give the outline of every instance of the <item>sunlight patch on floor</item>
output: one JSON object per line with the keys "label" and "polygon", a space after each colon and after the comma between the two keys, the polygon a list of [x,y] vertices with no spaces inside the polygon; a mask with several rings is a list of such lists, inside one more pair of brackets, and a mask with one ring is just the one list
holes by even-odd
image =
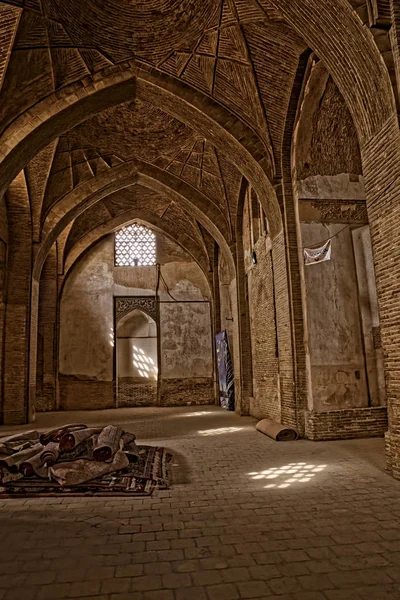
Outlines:
{"label": "sunlight patch on floor", "polygon": [[182,414],[176,415],[173,416],[182,417],[196,417],[206,415],[215,415],[216,413],[216,411],[197,411],[195,412]]}
{"label": "sunlight patch on floor", "polygon": [[300,463],[291,463],[287,465],[279,467],[270,467],[269,469],[259,472],[251,472],[247,474],[254,480],[278,480],[263,486],[267,489],[275,488],[284,489],[295,483],[306,483],[311,481],[316,475],[324,470],[329,465],[316,465],[302,462]]}
{"label": "sunlight patch on floor", "polygon": [[234,432],[239,431],[244,429],[244,427],[225,427],[221,428],[203,430],[199,430],[198,433],[201,435],[206,436],[217,435]]}

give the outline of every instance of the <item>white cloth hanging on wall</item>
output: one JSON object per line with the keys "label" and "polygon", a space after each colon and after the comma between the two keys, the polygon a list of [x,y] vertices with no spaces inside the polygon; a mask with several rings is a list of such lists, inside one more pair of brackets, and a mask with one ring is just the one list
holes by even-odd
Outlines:
{"label": "white cloth hanging on wall", "polygon": [[318,263],[332,259],[331,258],[331,240],[328,240],[322,247],[316,248],[304,248],[304,259],[305,265],[309,265]]}

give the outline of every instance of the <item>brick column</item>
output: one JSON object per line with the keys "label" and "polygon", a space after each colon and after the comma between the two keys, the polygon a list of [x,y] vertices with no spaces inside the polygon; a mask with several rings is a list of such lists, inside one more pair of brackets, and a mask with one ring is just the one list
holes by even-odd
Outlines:
{"label": "brick column", "polygon": [[390,30],[390,37],[392,48],[396,76],[397,90],[398,96],[400,100],[400,5],[398,0],[391,0],[391,4],[392,26]]}
{"label": "brick column", "polygon": [[7,292],[5,316],[4,341],[3,384],[3,424],[8,425],[28,423],[29,417],[28,413],[29,395],[28,389],[29,365],[30,304],[31,298],[32,246],[32,227],[28,196],[24,174],[21,172],[11,184],[6,196],[8,211],[9,237],[7,268]]}
{"label": "brick column", "polygon": [[220,290],[220,285],[218,269],[218,262],[219,248],[216,242],[214,245],[214,250],[212,258],[212,270],[213,305],[213,311],[214,327],[215,333],[221,332],[221,313]]}
{"label": "brick column", "polygon": [[249,308],[248,298],[246,296],[246,286],[244,260],[242,226],[243,216],[243,210],[238,216],[236,254],[236,270],[238,318],[238,331],[240,343],[240,383],[241,391],[240,396],[241,400],[240,411],[241,415],[250,415],[250,398],[253,394],[253,370],[251,346],[251,338]]}
{"label": "brick column", "polygon": [[213,361],[214,391],[215,403],[219,405],[219,391],[218,368],[217,364],[215,340],[216,333],[221,332],[221,314],[220,291],[220,286],[218,268],[218,260],[219,248],[218,244],[214,242],[210,258],[210,262],[212,266],[212,271],[209,275],[210,288],[212,291],[211,307],[212,305],[212,345]]}
{"label": "brick column", "polygon": [[[37,332],[41,339],[41,343],[37,353],[36,392],[36,411],[48,411],[56,409],[56,346],[57,324],[58,295],[57,268],[57,250],[55,244],[49,254],[43,268],[40,281],[39,294],[38,326]],[[37,345],[37,340],[31,339],[31,347]],[[32,373],[30,378],[32,386],[33,380]],[[31,391],[31,399],[32,401],[33,391]]]}
{"label": "brick column", "polygon": [[362,148],[363,170],[365,179],[369,221],[371,230],[380,316],[382,344],[384,354],[385,376],[388,406],[389,431],[386,435],[387,465],[395,477],[400,478],[400,251],[399,234],[400,212],[400,134],[396,116],[393,116],[371,140]]}
{"label": "brick column", "polygon": [[243,239],[243,209],[247,188],[247,181],[243,180],[240,192],[236,222],[236,269],[238,316],[238,325],[240,345],[241,376],[240,380],[241,386],[241,401],[240,414],[245,415],[250,415],[250,399],[253,394],[253,379],[252,356],[251,334],[249,310],[249,306],[246,287]]}
{"label": "brick column", "polygon": [[285,425],[302,428],[298,418],[298,412],[295,381],[295,362],[292,329],[292,302],[290,292],[290,286],[287,254],[286,249],[286,234],[284,230],[274,238],[272,248],[272,256],[276,321],[279,362],[280,396],[281,402],[281,422]]}

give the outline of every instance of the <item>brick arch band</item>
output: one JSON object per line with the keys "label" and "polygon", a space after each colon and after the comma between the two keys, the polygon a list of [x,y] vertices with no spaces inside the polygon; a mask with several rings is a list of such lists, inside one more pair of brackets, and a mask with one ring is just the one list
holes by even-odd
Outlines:
{"label": "brick arch band", "polygon": [[[273,234],[278,234],[282,226],[278,202],[267,176],[273,176],[274,170],[270,153],[250,129],[228,111],[208,97],[177,81],[154,70],[139,68],[131,61],[67,87],[44,99],[15,120],[3,133],[0,154],[0,196],[4,193],[8,186],[24,166],[42,149],[55,138],[96,113],[108,107],[136,98],[149,102],[187,124],[224,151],[247,178],[257,193],[267,212]],[[394,127],[395,104],[389,76],[370,32],[364,29],[361,22],[346,0],[268,0],[281,12],[287,21],[306,41],[325,63],[339,88],[353,116],[362,148],[390,119]]]}
{"label": "brick arch band", "polygon": [[92,230],[87,232],[79,239],[75,243],[70,249],[64,258],[64,269],[63,274],[65,278],[76,263],[86,252],[89,248],[96,244],[100,239],[108,235],[117,229],[133,222],[138,222],[150,227],[155,232],[165,236],[176,243],[191,256],[193,260],[197,263],[207,279],[210,266],[202,248],[183,232],[178,232],[168,225],[158,216],[150,211],[143,209],[132,209],[126,211],[119,215],[100,224]]}
{"label": "brick arch band", "polygon": [[274,234],[280,233],[282,226],[281,214],[274,190],[270,182],[275,173],[272,158],[272,150],[268,149],[255,132],[229,111],[206,95],[156,70],[148,70],[129,63],[109,75],[109,68],[103,77],[99,73],[80,82],[66,87],[42,100],[15,120],[3,133],[0,148],[0,196],[4,193],[11,182],[36,154],[53,140],[100,111],[127,101],[137,99],[150,104],[184,123],[213,144],[248,178],[263,200]]}
{"label": "brick arch band", "polygon": [[67,195],[64,205],[67,209],[63,213],[59,213],[56,206],[47,227],[47,234],[36,256],[33,271],[33,279],[38,281],[45,261],[52,245],[73,220],[89,208],[112,193],[131,186],[138,184],[165,195],[196,217],[218,244],[225,256],[230,270],[231,278],[235,273],[235,264],[229,244],[229,233],[227,226],[222,227],[225,218],[220,210],[202,193],[170,173],[167,173],[162,169],[141,161],[136,161],[131,164],[125,165],[122,171],[117,167],[119,176],[115,177],[115,173],[112,169],[88,181],[91,185],[83,184]]}

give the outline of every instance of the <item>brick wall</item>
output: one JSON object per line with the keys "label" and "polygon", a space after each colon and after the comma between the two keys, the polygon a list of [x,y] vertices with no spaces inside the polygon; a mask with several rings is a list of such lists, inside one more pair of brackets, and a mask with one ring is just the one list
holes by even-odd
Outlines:
{"label": "brick wall", "polygon": [[1,31],[0,32],[0,89],[3,82],[9,59],[20,16],[21,12],[19,8],[2,4],[0,8]]}
{"label": "brick wall", "polygon": [[326,412],[306,412],[305,431],[307,439],[318,441],[375,437],[383,437],[387,429],[388,423],[387,411],[386,407],[372,407],[368,408],[359,408]]}
{"label": "brick wall", "polygon": [[157,404],[157,381],[151,381],[143,380],[143,378],[123,377],[118,377],[118,383],[117,400],[119,408],[125,407],[154,406]]}
{"label": "brick wall", "polygon": [[103,381],[85,380],[75,376],[59,375],[59,410],[93,410],[115,408],[114,385],[114,381]]}
{"label": "brick wall", "polygon": [[159,402],[161,406],[182,406],[192,404],[196,404],[200,405],[207,404],[215,404],[214,382],[212,378],[189,378],[187,379],[165,379],[160,381],[160,400]]}
{"label": "brick wall", "polygon": [[9,241],[7,263],[7,301],[5,317],[4,340],[5,349],[3,363],[4,372],[3,385],[3,423],[9,425],[26,423],[28,415],[28,399],[29,383],[28,379],[29,365],[29,343],[32,257],[32,239],[31,218],[28,193],[23,171],[13,182],[7,193],[8,222],[9,228]]}
{"label": "brick wall", "polygon": [[399,316],[400,310],[399,282],[400,278],[400,248],[398,243],[400,212],[400,180],[399,176],[400,154],[400,136],[397,120],[394,116],[364,148],[362,153],[367,197],[368,211],[373,249],[379,308],[382,344],[384,359],[389,425],[388,464],[392,466],[393,475],[400,478],[400,388],[399,384],[400,356]]}
{"label": "brick wall", "polygon": [[291,315],[291,307],[289,293],[288,272],[288,268],[285,244],[285,237],[283,231],[273,241],[272,257],[273,265],[274,288],[276,311],[276,328],[278,345],[279,363],[279,379],[281,403],[281,422],[286,425],[297,427],[297,412],[295,391],[294,360],[292,342]]}

